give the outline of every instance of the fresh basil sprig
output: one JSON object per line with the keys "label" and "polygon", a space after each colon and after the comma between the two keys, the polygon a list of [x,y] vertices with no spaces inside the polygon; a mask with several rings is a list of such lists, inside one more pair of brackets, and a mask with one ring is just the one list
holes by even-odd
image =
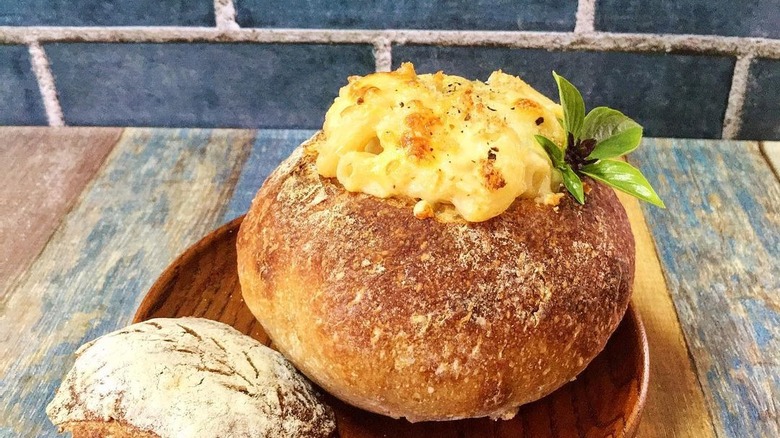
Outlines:
{"label": "fresh basil sprig", "polygon": [[643,128],[633,120],[616,110],[605,107],[598,107],[585,114],[585,106],[581,93],[567,80],[553,71],[559,92],[560,102],[563,108],[564,118],[559,121],[566,131],[566,139],[562,148],[544,136],[536,135],[535,139],[544,149],[550,158],[554,166],[561,174],[565,187],[580,204],[584,204],[585,196],[580,176],[585,175],[619,190],[660,207],[666,207],[647,180],[638,169],[623,161],[612,159],[620,157],[636,149],[641,141]]}

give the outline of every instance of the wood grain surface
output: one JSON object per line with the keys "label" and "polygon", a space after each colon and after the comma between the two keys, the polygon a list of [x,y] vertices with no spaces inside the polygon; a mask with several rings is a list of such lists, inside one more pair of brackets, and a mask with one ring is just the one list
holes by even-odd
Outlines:
{"label": "wood grain surface", "polygon": [[312,136],[317,131],[309,130],[260,130],[257,134],[255,142],[238,181],[223,218],[223,222],[227,222],[247,212],[255,195],[269,174],[276,168],[279,163],[289,156],[293,149]]}
{"label": "wood grain surface", "polygon": [[[411,437],[498,437],[535,438],[558,437],[632,437],[636,431],[646,393],[648,364],[647,343],[640,319],[631,306],[626,317],[605,348],[575,380],[540,401],[523,406],[514,419],[507,421],[484,419],[442,422],[409,423],[360,410],[328,396],[327,401],[335,409],[340,438]],[[163,273],[140,305],[133,322],[138,322],[158,317],[198,316],[225,322],[268,345],[270,340],[244,303],[241,295],[236,265],[236,237],[241,217],[205,237],[190,248]]]}
{"label": "wood grain surface", "polygon": [[640,437],[675,437],[706,438],[715,436],[711,420],[693,364],[688,355],[688,351],[672,300],[667,288],[653,242],[639,202],[636,198],[618,192],[618,196],[625,208],[631,224],[636,243],[636,274],[632,301],[643,318],[648,338],[650,353],[650,382],[648,397],[638,435]]}
{"label": "wood grain surface", "polygon": [[762,151],[766,157],[769,163],[773,170],[776,177],[780,180],[780,142],[770,142],[761,142],[760,145]]}
{"label": "wood grain surface", "polygon": [[[668,210],[662,210],[643,205],[645,216],[652,230],[667,280],[718,437],[779,437],[778,402],[780,398],[780,212],[780,184],[762,156],[756,143],[744,142],[658,139],[649,141],[632,155],[632,161],[640,166],[666,203]],[[678,391],[676,385],[663,391]]]}
{"label": "wood grain surface", "polygon": [[[88,146],[111,150],[110,142],[99,129],[86,128],[78,135],[47,128],[28,134],[42,141],[10,140],[18,128],[0,129],[0,211],[0,239],[12,239],[19,228],[11,202],[23,208],[37,196],[27,179],[33,172],[61,179],[60,196],[47,191],[55,213],[28,225],[32,237],[14,240],[30,244],[0,252],[0,257],[11,255],[17,267],[0,275],[0,302],[0,436],[56,436],[44,413],[44,408],[72,360],[72,353],[81,343],[128,323],[143,293],[178,253],[224,221],[242,214],[267,173],[312,131],[265,130],[255,131],[127,129],[101,166]],[[780,188],[769,162],[780,163],[780,142],[740,142],[648,139],[630,158],[640,166],[669,206],[666,211],[623,198],[637,241],[638,271],[634,302],[644,318],[650,343],[651,371],[649,394],[639,433],[641,437],[713,436],[730,437],[777,437],[778,433],[780,300],[779,270],[780,226]],[[27,141],[30,156],[6,146]],[[52,149],[69,158],[47,162],[46,158]]]}
{"label": "wood grain surface", "polygon": [[0,436],[56,436],[54,428],[45,416],[44,410],[63,374],[72,364],[74,350],[82,343],[127,324],[143,294],[175,256],[218,224],[255,135],[250,131],[166,130],[127,129],[90,186],[67,216],[39,257],[9,292],[0,305]]}
{"label": "wood grain surface", "polygon": [[6,293],[11,284],[30,264],[40,252],[68,210],[72,207],[80,193],[92,178],[121,134],[121,129],[111,128],[51,128],[29,127],[0,127],[0,221],[0,301]]}

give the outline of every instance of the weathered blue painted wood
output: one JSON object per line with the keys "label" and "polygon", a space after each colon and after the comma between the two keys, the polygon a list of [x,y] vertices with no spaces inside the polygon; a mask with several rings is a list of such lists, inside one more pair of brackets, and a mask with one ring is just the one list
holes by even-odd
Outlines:
{"label": "weathered blue painted wood", "polygon": [[246,213],[258,190],[271,172],[299,145],[313,135],[317,131],[311,130],[260,130],[257,134],[252,150],[245,164],[223,218],[224,223]]}
{"label": "weathered blue painted wood", "polygon": [[165,267],[184,249],[219,224],[241,169],[251,148],[254,135],[253,131],[167,130],[127,129],[99,173],[49,242],[40,256],[0,303],[0,436],[55,436],[55,430],[46,417],[44,409],[73,359],[72,353],[80,344],[129,323],[140,299]]}
{"label": "weathered blue painted wood", "polygon": [[[129,322],[139,300],[161,271],[187,246],[219,224],[245,212],[263,180],[289,152],[314,132],[309,130],[264,130],[255,137],[253,131],[127,130],[101,170],[36,261],[0,301],[0,436],[53,436],[55,432],[42,411],[72,360],[72,353],[79,344]],[[719,436],[778,436],[776,399],[780,399],[780,339],[780,281],[777,274],[780,258],[780,185],[754,143],[655,139],[632,155],[669,205],[669,210],[645,208],[693,361]],[[650,342],[666,342],[680,332],[673,312],[659,301],[654,312],[644,314],[650,333],[663,334]],[[680,428],[652,427],[664,421],[662,409],[653,409],[649,399],[642,431],[647,436],[664,436]],[[683,404],[692,404],[686,392],[667,383],[672,380],[664,371],[662,392],[676,391]],[[668,348],[655,348],[653,358],[670,364]],[[652,293],[637,296],[644,309],[652,309]]]}
{"label": "weathered blue painted wood", "polygon": [[668,210],[663,210],[645,205],[644,212],[654,236],[670,290],[719,436],[738,437],[780,437],[779,409],[780,391],[780,231],[780,184],[759,151],[757,143],[720,141],[651,139],[630,158],[640,166],[666,203]]}
{"label": "weathered blue painted wood", "polygon": [[52,127],[0,127],[0,302],[10,285],[26,270],[39,254],[66,214],[75,203],[87,184],[91,181],[122,133],[118,128]]}
{"label": "weathered blue painted wood", "polygon": [[767,158],[771,167],[773,168],[776,177],[780,180],[780,142],[761,142],[761,149],[764,154]]}

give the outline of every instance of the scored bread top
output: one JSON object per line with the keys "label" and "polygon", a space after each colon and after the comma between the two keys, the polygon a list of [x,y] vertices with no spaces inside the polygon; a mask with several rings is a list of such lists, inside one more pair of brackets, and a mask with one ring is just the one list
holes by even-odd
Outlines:
{"label": "scored bread top", "polygon": [[118,422],[163,437],[327,437],[335,430],[333,412],[320,401],[310,385],[281,355],[225,324],[200,318],[175,319],[155,319],[133,325],[101,337],[86,344],[77,351],[77,359],[47,409],[47,413],[54,424],[67,427],[80,422]]}
{"label": "scored bread top", "polygon": [[315,139],[301,146],[264,183],[243,223],[238,238],[238,266],[244,300],[282,352],[304,373],[337,397],[362,408],[387,415],[421,421],[485,416],[510,417],[520,405],[540,398],[575,377],[602,348],[627,309],[634,272],[634,241],[625,212],[611,188],[585,180],[591,187],[588,203],[581,205],[566,195],[557,208],[518,198],[503,214],[484,222],[420,220],[411,215],[412,199],[382,198],[345,191],[335,179],[320,177],[315,168]]}

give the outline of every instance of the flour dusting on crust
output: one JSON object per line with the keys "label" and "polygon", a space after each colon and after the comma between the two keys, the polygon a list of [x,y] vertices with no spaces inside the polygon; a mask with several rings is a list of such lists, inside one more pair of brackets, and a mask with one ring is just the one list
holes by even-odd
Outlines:
{"label": "flour dusting on crust", "polygon": [[278,353],[222,323],[198,318],[175,319],[155,319],[133,325],[101,337],[82,346],[77,352],[77,359],[46,411],[50,418],[58,426],[88,421],[117,421],[163,437],[329,437],[335,430],[334,416],[330,408],[320,402],[311,385]]}
{"label": "flour dusting on crust", "polygon": [[592,187],[585,206],[565,195],[556,207],[538,204],[533,199],[517,199],[505,212],[487,221],[470,223],[456,217],[419,219],[413,216],[414,198],[382,198],[346,191],[336,179],[322,177],[315,168],[317,133],[275,170],[258,193],[237,237],[238,268],[244,300],[276,345],[304,374],[336,397],[365,410],[415,421],[444,420],[484,416],[510,418],[520,405],[539,399],[574,378],[601,351],[620,321],[628,305],[634,273],[634,242],[627,216],[611,188],[585,179]]}

